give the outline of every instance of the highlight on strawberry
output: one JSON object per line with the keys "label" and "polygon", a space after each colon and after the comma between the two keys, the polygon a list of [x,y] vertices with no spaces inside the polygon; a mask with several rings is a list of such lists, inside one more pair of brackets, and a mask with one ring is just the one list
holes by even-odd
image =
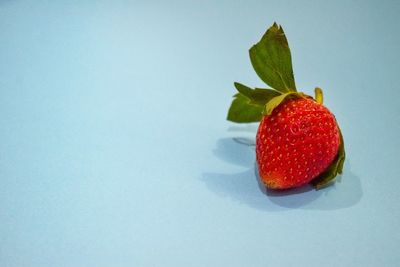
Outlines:
{"label": "highlight on strawberry", "polygon": [[274,23],[266,32],[258,43],[251,47],[249,51],[251,63],[258,76],[272,88],[251,88],[239,83],[233,83],[238,92],[235,96],[229,110],[227,119],[232,122],[241,123],[260,122],[256,137],[256,157],[260,178],[267,188],[276,189],[286,189],[298,187],[311,183],[317,189],[330,185],[338,174],[342,173],[345,156],[343,137],[335,117],[323,104],[323,92],[319,87],[315,88],[315,97],[297,91],[292,68],[291,54],[285,34],[281,26]]}

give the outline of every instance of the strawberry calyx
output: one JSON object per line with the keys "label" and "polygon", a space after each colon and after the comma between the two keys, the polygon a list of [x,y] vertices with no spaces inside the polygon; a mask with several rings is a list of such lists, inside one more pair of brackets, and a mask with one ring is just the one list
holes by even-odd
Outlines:
{"label": "strawberry calyx", "polygon": [[321,88],[317,87],[316,87],[314,91],[315,93],[315,99],[317,103],[322,104],[323,104],[323,92]]}
{"label": "strawberry calyx", "polygon": [[304,98],[311,97],[301,92],[288,92],[275,97],[271,99],[265,104],[265,108],[263,112],[263,115],[268,115],[272,114],[272,111],[282,103],[286,100],[290,98]]}

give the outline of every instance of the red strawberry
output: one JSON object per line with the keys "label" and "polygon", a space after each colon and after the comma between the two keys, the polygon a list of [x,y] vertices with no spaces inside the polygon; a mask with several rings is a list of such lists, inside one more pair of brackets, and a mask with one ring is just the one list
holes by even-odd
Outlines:
{"label": "red strawberry", "polygon": [[321,88],[315,88],[315,99],[302,92],[297,91],[293,74],[290,49],[283,29],[278,24],[274,23],[263,36],[259,42],[252,46],[249,52],[252,65],[257,74],[270,88],[251,88],[239,83],[234,83],[237,90],[229,110],[227,119],[234,122],[243,123],[260,122],[256,139],[256,155],[261,179],[267,187],[275,189],[284,189],[298,187],[310,182],[318,189],[331,183],[337,175],[342,173],[345,156],[343,137],[334,116],[327,108],[322,105],[323,99]]}
{"label": "red strawberry", "polygon": [[296,98],[287,100],[274,109],[271,115],[263,117],[259,126],[256,139],[256,155],[261,179],[267,187],[275,189],[283,189],[297,187],[301,186],[309,182],[328,168],[335,158],[339,148],[340,140],[338,127],[334,116],[327,108],[320,104],[309,98]]}

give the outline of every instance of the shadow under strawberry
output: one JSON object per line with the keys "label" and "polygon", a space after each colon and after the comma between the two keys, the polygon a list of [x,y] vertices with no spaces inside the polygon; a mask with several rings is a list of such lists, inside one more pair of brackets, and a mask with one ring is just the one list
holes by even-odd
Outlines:
{"label": "shadow under strawberry", "polygon": [[[352,173],[349,167],[349,162],[346,163],[346,178],[342,181],[338,180],[332,185],[316,191],[311,185],[307,185],[297,188],[286,190],[273,190],[265,188],[259,177],[256,163],[255,162],[254,143],[251,138],[241,137],[235,138],[223,138],[218,140],[216,149],[213,152],[216,157],[228,163],[249,168],[245,171],[233,174],[215,173],[203,173],[202,179],[210,190],[221,196],[230,198],[235,201],[248,205],[253,208],[266,211],[282,211],[290,209],[296,209],[333,210],[351,207],[359,202],[362,196],[362,190],[360,180],[356,175]],[[341,190],[336,190],[339,186]]]}

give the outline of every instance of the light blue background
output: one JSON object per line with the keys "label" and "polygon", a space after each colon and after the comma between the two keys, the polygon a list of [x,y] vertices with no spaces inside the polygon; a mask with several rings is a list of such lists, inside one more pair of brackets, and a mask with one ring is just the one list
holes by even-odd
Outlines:
{"label": "light blue background", "polygon": [[[399,152],[400,117],[399,94],[400,1],[394,1],[164,1],[35,1],[1,0],[0,5],[0,266],[279,266],[398,266],[400,259],[400,175]],[[325,90],[325,103],[336,115],[344,134],[348,158],[343,175],[334,186],[318,191],[307,188],[282,194],[260,190],[254,168],[254,147],[235,142],[233,138],[253,143],[257,125],[235,125],[224,120],[234,91],[233,82],[239,81],[252,86],[263,86],[250,65],[247,51],[275,20],[284,26],[291,47],[297,87],[309,94],[318,85]]]}

